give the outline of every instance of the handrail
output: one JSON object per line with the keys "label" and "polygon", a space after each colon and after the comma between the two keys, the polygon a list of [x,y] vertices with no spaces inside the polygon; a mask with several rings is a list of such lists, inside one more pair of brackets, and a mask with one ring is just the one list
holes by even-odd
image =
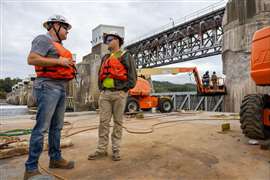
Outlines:
{"label": "handrail", "polygon": [[[174,22],[174,27],[187,22],[193,19],[195,19],[205,14],[212,12],[220,8],[225,7],[227,0],[222,0],[218,2],[199,10],[187,15],[182,18],[178,19]],[[130,45],[143,40],[156,34],[160,33],[169,29],[172,28],[172,24],[171,23],[167,23],[169,24],[166,24],[143,35],[139,36],[134,39],[127,42],[126,42],[124,46],[126,47]]]}

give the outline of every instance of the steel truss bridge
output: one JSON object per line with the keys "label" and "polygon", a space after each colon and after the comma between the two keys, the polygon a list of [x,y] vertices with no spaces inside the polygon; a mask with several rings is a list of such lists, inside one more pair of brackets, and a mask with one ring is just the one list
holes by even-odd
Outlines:
{"label": "steel truss bridge", "polygon": [[[209,12],[204,14],[200,16],[184,22],[165,30],[153,34],[128,44],[125,48],[130,51],[136,61],[137,68],[149,68],[158,67],[171,64],[183,62],[206,57],[217,55],[222,53],[222,42],[223,32],[222,21],[225,11],[224,5]],[[194,110],[217,111],[224,111],[224,96],[197,96],[196,92],[182,92],[180,93],[155,93],[152,95],[166,95],[172,97],[175,109],[180,110]]]}
{"label": "steel truss bridge", "polygon": [[181,24],[164,31],[158,33],[151,36],[128,45],[126,47],[132,54],[135,59],[138,68],[146,68],[157,67],[177,63],[215,55],[221,54],[222,50],[222,36],[223,34],[222,21],[225,10],[225,8],[223,7],[218,9],[191,20],[187,22]]}

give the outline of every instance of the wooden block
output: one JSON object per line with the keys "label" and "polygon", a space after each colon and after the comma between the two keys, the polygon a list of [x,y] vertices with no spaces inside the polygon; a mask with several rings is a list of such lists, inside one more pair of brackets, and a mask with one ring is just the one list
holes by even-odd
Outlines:
{"label": "wooden block", "polygon": [[230,123],[223,123],[221,126],[223,133],[225,131],[229,131],[230,129]]}

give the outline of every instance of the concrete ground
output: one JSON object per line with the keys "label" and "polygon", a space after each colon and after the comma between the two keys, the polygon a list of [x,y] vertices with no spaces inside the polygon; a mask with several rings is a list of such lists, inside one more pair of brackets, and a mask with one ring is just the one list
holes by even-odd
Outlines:
{"label": "concrete ground", "polygon": [[[138,119],[131,117],[125,117],[125,125],[129,130],[142,132],[149,131],[152,125],[159,122],[172,121],[183,121],[178,122],[163,124],[156,126],[153,133],[145,134],[131,134],[124,131],[121,152],[122,160],[118,162],[111,161],[111,152],[109,147],[109,156],[104,159],[92,161],[87,160],[88,154],[94,152],[97,144],[97,129],[80,133],[70,137],[75,146],[62,149],[63,155],[66,159],[71,159],[76,161],[76,167],[71,170],[59,170],[49,169],[52,172],[62,176],[70,180],[86,180],[91,179],[106,180],[115,179],[119,180],[130,179],[145,179],[149,180],[154,179],[181,179],[194,180],[201,179],[214,180],[219,179],[232,180],[236,179],[243,180],[270,180],[270,151],[261,150],[259,146],[248,144],[248,139],[242,135],[239,123],[236,116],[226,113],[197,112],[195,113],[145,114],[144,118]],[[0,180],[15,180],[22,179],[24,171],[24,162],[28,156],[24,155],[6,159],[0,161]],[[72,116],[70,115],[64,119],[72,124],[66,125],[63,131],[63,135],[73,133],[88,128],[95,127],[98,123],[98,115],[94,113],[83,113]],[[16,128],[28,128],[33,126],[34,115],[1,120],[1,130]],[[40,161],[40,165],[48,169],[48,160],[47,152],[43,152]],[[228,122],[231,126],[231,130],[227,132],[221,132],[221,123]]]}

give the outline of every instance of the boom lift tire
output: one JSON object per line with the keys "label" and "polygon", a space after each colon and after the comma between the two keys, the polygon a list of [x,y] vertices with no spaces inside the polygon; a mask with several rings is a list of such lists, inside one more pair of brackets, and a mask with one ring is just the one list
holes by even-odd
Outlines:
{"label": "boom lift tire", "polygon": [[125,112],[134,113],[138,111],[139,111],[140,107],[139,109],[139,103],[137,99],[131,96],[130,95],[127,99],[125,110]]}
{"label": "boom lift tire", "polygon": [[266,139],[269,133],[268,133],[263,124],[263,110],[265,105],[264,104],[264,95],[260,94],[249,94],[251,95],[246,95],[243,100],[240,109],[240,119],[241,127],[243,134],[248,137],[254,139]]}
{"label": "boom lift tire", "polygon": [[173,107],[173,103],[172,103],[171,99],[167,98],[160,98],[159,101],[159,108],[160,112],[164,113],[168,113],[172,111]]}

